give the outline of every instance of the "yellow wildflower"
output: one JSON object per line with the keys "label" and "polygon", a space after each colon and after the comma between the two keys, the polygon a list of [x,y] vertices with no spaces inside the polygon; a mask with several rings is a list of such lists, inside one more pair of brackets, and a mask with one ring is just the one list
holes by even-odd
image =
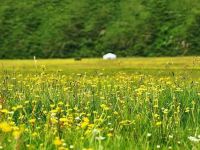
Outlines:
{"label": "yellow wildflower", "polygon": [[156,126],[161,126],[162,122],[156,122]]}
{"label": "yellow wildflower", "polygon": [[84,128],[88,126],[89,124],[89,120],[86,116],[84,119],[83,117],[83,122],[81,124],[81,128]]}
{"label": "yellow wildflower", "polygon": [[0,129],[4,132],[11,132],[12,131],[12,127],[10,126],[11,125],[6,122],[2,122],[1,124],[0,122]]}
{"label": "yellow wildflower", "polygon": [[13,134],[13,136],[16,140],[20,137],[21,133],[20,131],[13,131],[12,136]]}
{"label": "yellow wildflower", "polygon": [[67,118],[60,118],[59,120],[62,122],[67,122]]}
{"label": "yellow wildflower", "polygon": [[0,109],[0,113],[1,112],[6,114],[10,112],[6,109],[2,109],[1,111]]}
{"label": "yellow wildflower", "polygon": [[29,122],[30,123],[34,124],[36,120],[37,119],[30,119]]}
{"label": "yellow wildflower", "polygon": [[57,147],[58,146],[62,144],[62,142],[59,137],[56,137],[54,141],[54,143]]}

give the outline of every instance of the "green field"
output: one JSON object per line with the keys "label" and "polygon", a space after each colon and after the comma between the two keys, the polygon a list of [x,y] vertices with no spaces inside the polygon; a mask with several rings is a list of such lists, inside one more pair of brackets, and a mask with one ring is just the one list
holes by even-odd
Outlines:
{"label": "green field", "polygon": [[85,59],[78,61],[71,59],[31,60],[0,60],[0,149],[10,150],[14,149],[19,150],[27,149],[36,150],[56,149],[63,150],[71,149],[80,150],[99,150],[110,149],[114,150],[135,149],[191,149],[196,150],[200,149],[200,57],[167,57],[163,58],[121,58],[111,61],[107,61],[100,59]]}

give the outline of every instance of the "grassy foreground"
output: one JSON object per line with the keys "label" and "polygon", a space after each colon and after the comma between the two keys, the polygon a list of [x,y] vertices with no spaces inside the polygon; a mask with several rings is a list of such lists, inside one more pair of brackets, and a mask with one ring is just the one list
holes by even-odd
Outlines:
{"label": "grassy foreground", "polygon": [[0,60],[0,75],[0,149],[15,149],[19,150],[28,149],[57,149],[62,150],[66,149],[87,150],[96,149],[100,150],[107,149],[181,149],[200,149],[200,77],[200,57],[180,57],[178,58],[136,58],[120,59],[113,61],[105,61],[98,59],[85,59],[81,61],[67,60]]}

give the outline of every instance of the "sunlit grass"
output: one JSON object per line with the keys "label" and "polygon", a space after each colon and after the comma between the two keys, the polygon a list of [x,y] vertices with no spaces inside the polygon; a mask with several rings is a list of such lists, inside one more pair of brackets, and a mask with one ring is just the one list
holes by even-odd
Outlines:
{"label": "sunlit grass", "polygon": [[62,69],[94,69],[111,68],[109,69],[115,68],[119,69],[120,68],[125,69],[129,68],[150,69],[169,69],[167,68],[176,69],[185,69],[183,68],[190,69],[200,69],[200,57],[171,57],[151,58],[144,58],[140,57],[142,58],[120,58],[116,60],[112,61],[107,61],[97,58],[99,59],[82,59],[82,61],[76,61],[73,59],[56,59],[50,60],[52,59],[44,60],[37,60],[36,62],[33,60],[0,60],[1,68],[9,69],[7,68],[14,69],[12,68],[23,69],[22,67],[32,69],[28,67],[35,67],[35,63],[38,65],[43,65],[47,66],[50,70],[55,68]]}

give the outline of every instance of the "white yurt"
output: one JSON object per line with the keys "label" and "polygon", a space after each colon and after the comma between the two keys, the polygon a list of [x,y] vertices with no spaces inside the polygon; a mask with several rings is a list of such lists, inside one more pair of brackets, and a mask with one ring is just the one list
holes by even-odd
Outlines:
{"label": "white yurt", "polygon": [[108,53],[104,55],[103,58],[105,60],[113,60],[117,58],[118,57],[114,54],[112,53]]}

